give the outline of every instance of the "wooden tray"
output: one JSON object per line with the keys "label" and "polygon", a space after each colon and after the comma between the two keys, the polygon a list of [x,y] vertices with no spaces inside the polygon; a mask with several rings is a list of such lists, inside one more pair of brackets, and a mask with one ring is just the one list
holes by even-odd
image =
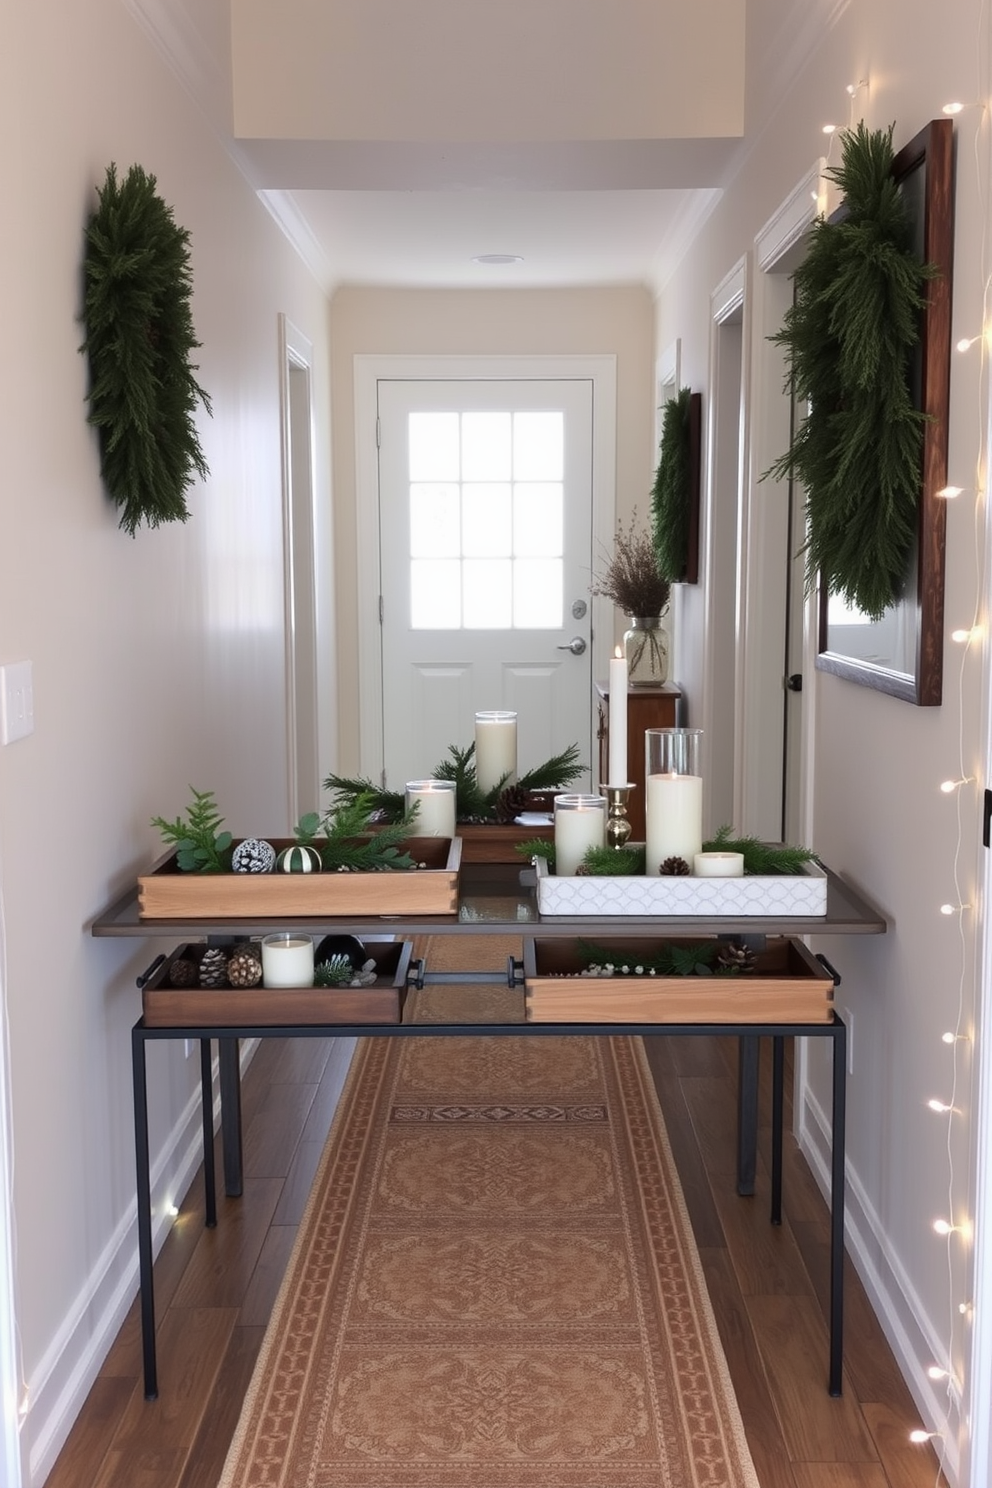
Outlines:
{"label": "wooden tray", "polygon": [[525,827],[514,824],[459,824],[456,830],[462,843],[462,862],[516,864],[522,868],[529,866],[528,858],[515,850],[518,844],[537,839],[552,841],[554,836],[553,825]]}
{"label": "wooden tray", "polygon": [[169,984],[169,967],[179,957],[198,961],[206,947],[199,944],[179,946],[142,989],[143,1016],[147,1027],[207,1027],[348,1024],[395,1024],[401,1022],[412,943],[407,941],[366,944],[367,958],[376,960],[378,976],[375,984],[358,988],[176,988]]}
{"label": "wooden tray", "polygon": [[[587,964],[574,940],[525,938],[523,946],[526,1020],[530,1022],[582,1022],[705,1023],[830,1022],[833,1010],[833,979],[800,941],[788,938],[771,940],[757,955],[758,968],[756,974],[719,977],[668,977],[652,976],[582,977],[571,975]],[[662,945],[693,945],[699,938],[611,939],[607,942],[613,963],[631,962],[656,953]]]}
{"label": "wooden tray", "polygon": [[[426,868],[397,872],[289,874],[278,872],[263,874],[200,874],[179,871],[173,852],[149,874],[137,879],[140,918],[189,919],[316,917],[379,915],[452,914],[456,911],[462,846],[459,838],[409,838],[402,846],[416,861],[426,863]],[[269,839],[277,852],[292,843],[285,839]]]}

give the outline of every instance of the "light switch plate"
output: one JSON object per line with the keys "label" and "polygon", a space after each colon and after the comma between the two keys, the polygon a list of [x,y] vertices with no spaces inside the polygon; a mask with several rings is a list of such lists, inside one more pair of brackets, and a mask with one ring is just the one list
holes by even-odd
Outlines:
{"label": "light switch plate", "polygon": [[30,735],[34,727],[33,701],[32,664],[28,661],[0,666],[0,744],[7,745]]}

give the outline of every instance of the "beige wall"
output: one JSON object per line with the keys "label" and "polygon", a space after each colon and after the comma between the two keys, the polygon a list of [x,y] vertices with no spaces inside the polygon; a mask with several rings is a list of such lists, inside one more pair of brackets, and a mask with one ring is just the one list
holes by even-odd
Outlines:
{"label": "beige wall", "polygon": [[[946,900],[978,906],[983,866],[979,840],[980,810],[974,783],[962,798],[960,837],[955,798],[940,794],[939,783],[950,776],[983,777],[981,710],[985,684],[980,645],[966,659],[949,638],[951,628],[970,625],[980,594],[976,553],[986,547],[983,521],[970,494],[948,508],[944,704],[923,710],[822,673],[806,674],[803,707],[816,710],[811,845],[874,900],[891,920],[886,937],[823,940],[822,948],[844,975],[837,1000],[853,1014],[853,1074],[849,1083],[848,1134],[852,1244],[918,1397],[938,1421],[949,1411],[948,1446],[954,1461],[958,1449],[956,1409],[925,1376],[926,1366],[949,1350],[958,1376],[967,1383],[970,1336],[957,1305],[972,1296],[968,1246],[952,1240],[952,1285],[943,1244],[932,1234],[932,1219],[948,1212],[950,1188],[956,1219],[967,1213],[973,1186],[969,1129],[976,1098],[968,1044],[949,1050],[940,1034],[958,1022],[969,1031],[981,1020],[975,990],[976,911],[945,918],[939,908]],[[976,96],[972,6],[957,4],[934,29],[930,6],[887,0],[847,7],[791,88],[775,100],[752,97],[749,114],[761,137],[657,305],[657,346],[681,336],[683,380],[709,397],[709,297],[824,150],[823,122],[848,122],[847,83],[869,78],[856,103],[872,129],[894,122],[897,149],[952,99]],[[953,341],[983,325],[980,188],[988,201],[987,139],[973,150],[981,113],[973,108],[958,119]],[[950,480],[972,486],[987,414],[977,386],[977,360],[954,356],[951,387]],[[803,1110],[809,1144],[823,1156],[822,1127],[829,1121],[828,1055],[816,1046]],[[699,685],[703,596],[695,592],[681,605],[681,658],[689,685]],[[959,1118],[936,1117],[925,1105],[930,1096],[948,1099],[957,1060]],[[775,499],[772,487],[752,488],[757,501]]]}
{"label": "beige wall", "polygon": [[[314,343],[316,399],[327,407],[326,301],[221,147],[199,110],[118,0],[24,2],[7,8],[3,61],[5,229],[0,247],[5,355],[2,362],[3,492],[0,510],[0,662],[31,660],[34,672],[35,734],[0,751],[0,825],[4,958],[0,964],[11,1058],[19,1343],[30,1407],[23,1436],[38,1473],[47,1463],[134,1288],[134,1172],[128,1030],[141,1009],[134,979],[159,946],[90,938],[89,920],[162,850],[148,818],[184,810],[190,785],[213,790],[231,827],[275,834],[288,826],[277,317],[283,310]],[[213,417],[197,420],[211,478],[190,493],[190,523],[124,536],[100,486],[96,442],[85,421],[86,367],[78,351],[83,226],[110,161],[121,171],[140,161],[191,235],[200,380],[213,399]],[[181,1044],[155,1047],[149,1058],[157,1216],[176,1174],[162,1164],[178,1139],[181,1162],[195,1158],[194,1062],[185,1063]],[[323,433],[316,453],[322,508],[327,509],[329,449]],[[224,17],[223,3],[201,5],[203,24]]]}
{"label": "beige wall", "polygon": [[350,288],[337,291],[331,305],[332,377],[340,677],[341,757],[344,772],[367,770],[360,756],[357,716],[357,572],[356,567],[354,358],[356,354],[564,354],[609,354],[617,357],[617,432],[616,485],[618,514],[625,517],[636,504],[646,517],[653,469],[653,363],[651,301],[643,289],[544,291],[390,291]]}

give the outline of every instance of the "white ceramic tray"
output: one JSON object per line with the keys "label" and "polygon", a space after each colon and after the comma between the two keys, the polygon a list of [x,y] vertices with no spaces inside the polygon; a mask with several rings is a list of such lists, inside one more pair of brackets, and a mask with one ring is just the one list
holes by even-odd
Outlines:
{"label": "white ceramic tray", "polygon": [[542,916],[725,916],[742,917],[825,916],[827,911],[827,876],[816,864],[808,864],[803,872],[793,875],[757,875],[733,878],[589,876],[559,877],[548,872],[545,858],[536,857],[538,910]]}

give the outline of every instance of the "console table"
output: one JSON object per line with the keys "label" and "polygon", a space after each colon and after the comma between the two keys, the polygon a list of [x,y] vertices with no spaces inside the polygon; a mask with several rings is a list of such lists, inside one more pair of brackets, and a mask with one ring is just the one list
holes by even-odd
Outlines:
{"label": "console table", "polygon": [[[157,1396],[146,1062],[146,1043],[161,1039],[196,1039],[200,1042],[204,1161],[208,1225],[216,1222],[213,1134],[212,1039],[218,1039],[225,1176],[228,1194],[241,1193],[241,1134],[238,1047],[240,1038],[276,1037],[631,1035],[731,1035],[739,1040],[738,1193],[753,1194],[756,1161],[758,1060],[761,1036],[773,1039],[772,1223],[781,1218],[783,1061],[785,1037],[827,1037],[832,1048],[831,1250],[829,1392],[840,1396],[842,1379],[846,1029],[835,1013],[827,1023],[658,1023],[340,1024],[200,1026],[193,1022],[181,1026],[149,1027],[140,1017],[132,1029],[132,1049],[141,1312],[146,1399]],[[462,867],[457,914],[429,916],[356,916],[292,922],[292,928],[318,937],[335,932],[370,938],[441,934],[603,938],[631,935],[768,937],[777,936],[876,934],[886,931],[885,917],[829,869],[827,914],[819,917],[748,917],[730,921],[723,917],[542,917],[538,911],[533,871],[509,864],[469,863]],[[218,945],[287,926],[268,920],[228,918],[215,924],[198,919],[141,919],[135,886],[95,919],[90,929],[95,936],[207,940]],[[495,973],[451,972],[427,979],[461,983],[502,980]],[[510,956],[506,979],[516,985],[519,967]]]}

